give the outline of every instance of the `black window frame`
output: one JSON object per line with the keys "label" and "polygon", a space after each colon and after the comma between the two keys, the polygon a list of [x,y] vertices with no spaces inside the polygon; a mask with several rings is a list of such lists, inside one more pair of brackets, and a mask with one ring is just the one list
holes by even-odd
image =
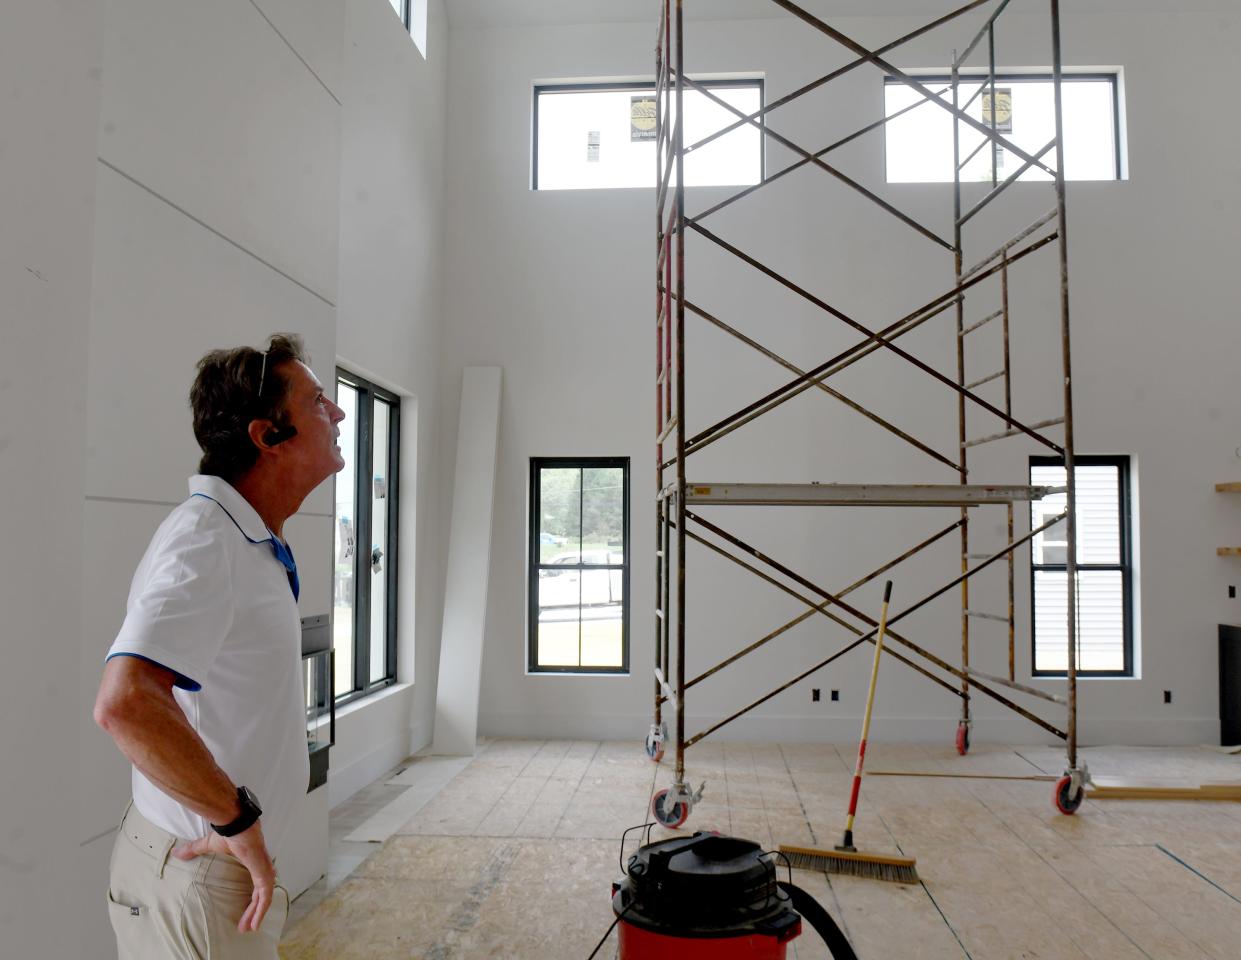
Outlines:
{"label": "black window frame", "polygon": [[[1131,501],[1131,458],[1127,455],[1098,455],[1078,454],[1074,457],[1076,466],[1114,466],[1118,468],[1118,484],[1119,564],[1077,563],[1078,571],[1101,570],[1119,570],[1122,576],[1123,649],[1123,669],[1117,671],[1077,670],[1078,677],[1134,678],[1132,518]],[[1036,670],[1037,654],[1035,571],[1067,571],[1067,564],[1035,564],[1033,554],[1033,540],[1030,546],[1030,664],[1032,677],[1062,678],[1067,676],[1067,671]],[[1037,466],[1065,466],[1064,458],[1059,456],[1029,456],[1030,471]]]}
{"label": "black window frame", "polygon": [[[397,678],[400,470],[400,430],[401,400],[400,396],[339,365],[336,369],[336,397],[342,381],[358,392],[358,411],[355,432],[357,447],[354,452],[355,479],[353,513],[355,518],[353,568],[353,649],[351,690],[334,698],[337,707],[367,696],[395,683]],[[371,496],[374,472],[374,405],[377,399],[389,407],[387,491],[387,550],[382,559],[386,576],[385,605],[386,626],[384,675],[380,680],[370,681],[370,577],[358,575],[365,544],[374,542],[371,532]]]}
{"label": "black window frame", "polygon": [[[630,673],[631,556],[630,523],[630,457],[530,457],[527,580],[527,671],[531,674],[569,674],[623,676]],[[545,568],[587,570],[622,569],[622,664],[618,667],[566,666],[542,666],[537,663],[537,652],[539,613],[539,570]],[[540,556],[541,510],[540,471],[545,468],[566,469],[622,468],[623,481],[623,564],[581,564],[580,527],[579,532],[579,564],[571,565],[542,563]],[[579,632],[579,663],[581,658]]]}
{"label": "black window frame", "polygon": [[[1062,73],[1062,84],[1089,81],[1108,81],[1111,86],[1112,98],[1114,167],[1111,180],[1098,182],[1123,182],[1122,133],[1120,102],[1120,73],[1115,71],[1095,71],[1079,73]],[[997,86],[1003,83],[1050,82],[1055,79],[1050,68],[1045,72],[997,72],[994,80]],[[913,77],[924,86],[952,84],[952,74],[919,74]],[[990,73],[960,74],[959,80],[964,83],[983,81],[985,86],[990,84]],[[890,75],[884,75],[884,88],[890,85],[907,86],[901,79]],[[887,157],[888,141],[885,126],[883,166],[885,183],[893,183],[887,180]],[[916,181],[920,183],[935,181]]]}
{"label": "black window frame", "polygon": [[411,29],[411,14],[412,0],[402,0],[402,8],[399,14],[402,23],[408,34]]}
{"label": "black window frame", "polygon": [[[538,177],[539,111],[539,98],[542,93],[613,91],[617,92],[654,93],[657,85],[652,81],[609,81],[549,84],[536,84],[533,88],[532,131],[531,151],[532,161],[531,189],[536,193],[540,190]],[[766,107],[765,77],[733,78],[696,80],[697,84],[708,89],[758,86],[760,110]],[[760,129],[759,147],[760,157],[760,184],[766,180],[766,133]],[[757,120],[761,128],[765,125],[765,115]],[[631,189],[606,187],[598,189]],[[650,188],[655,189],[653,176]]]}

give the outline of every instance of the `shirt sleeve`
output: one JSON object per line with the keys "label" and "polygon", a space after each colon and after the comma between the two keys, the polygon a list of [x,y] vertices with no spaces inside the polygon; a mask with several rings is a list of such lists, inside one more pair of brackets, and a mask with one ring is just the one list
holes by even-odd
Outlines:
{"label": "shirt sleeve", "polygon": [[233,611],[228,545],[220,530],[208,519],[207,511],[194,510],[194,518],[180,518],[158,531],[136,576],[123,625],[106,657],[133,656],[158,664],[177,674],[176,686],[192,691],[199,690],[232,625]]}

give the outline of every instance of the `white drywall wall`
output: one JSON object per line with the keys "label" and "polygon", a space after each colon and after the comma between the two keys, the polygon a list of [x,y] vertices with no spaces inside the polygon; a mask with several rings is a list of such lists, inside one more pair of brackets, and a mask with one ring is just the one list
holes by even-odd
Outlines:
{"label": "white drywall wall", "polygon": [[[272,331],[301,333],[319,379],[331,384],[335,361],[340,103],[309,64],[328,77],[339,74],[343,15],[333,3],[315,3],[301,8],[302,28],[290,27],[291,10],[237,1],[205,7],[174,7],[137,0],[109,4],[103,32],[103,88],[98,129],[97,192],[87,394],[81,736],[82,771],[93,787],[80,793],[79,837],[105,849],[129,794],[128,764],[90,720],[89,703],[106,651],[123,618],[129,577],[163,515],[186,496],[185,479],[198,465],[187,398],[196,360],[210,348],[260,343]],[[305,616],[330,612],[331,486],[327,482],[308,497],[287,528],[304,588],[298,605]],[[273,851],[293,868],[288,880],[294,893],[318,876],[311,852],[326,866],[326,802],[311,798],[297,819],[300,853]],[[101,898],[85,916],[97,946],[110,940]],[[79,882],[98,891],[105,881],[106,855],[101,851]],[[307,44],[305,54],[292,47],[289,35]]]}
{"label": "white drywall wall", "polygon": [[[654,22],[561,27],[461,28],[452,34],[448,257],[450,290],[444,357],[446,376],[470,364],[502,362],[506,369],[480,721],[482,734],[640,737],[650,716],[653,613],[653,191],[530,192],[530,85],[538,79],[653,75]],[[1222,530],[1241,531],[1241,505],[1213,494],[1212,483],[1241,475],[1235,372],[1241,337],[1230,280],[1241,220],[1241,195],[1228,164],[1241,145],[1241,132],[1206,98],[1186,97],[1182,81],[1191,62],[1195,87],[1228,89],[1227,65],[1241,22],[1227,6],[1144,4],[1132,13],[1088,15],[1066,5],[1063,36],[1066,65],[1124,67],[1130,178],[1126,183],[1071,183],[1068,192],[1078,451],[1133,455],[1138,489],[1140,678],[1084,681],[1080,697],[1083,742],[1203,742],[1217,734],[1216,623],[1240,615],[1224,588],[1241,574],[1213,551]],[[629,455],[633,463],[631,676],[626,679],[525,675],[527,460],[534,455]],[[879,327],[950,286],[952,259],[817,171],[804,169],[713,217],[706,225],[860,320]],[[693,458],[690,479],[954,482],[951,472],[824,396],[806,394]],[[711,514],[735,533],[831,589],[843,586],[954,519],[945,513],[740,509]],[[689,297],[795,361],[819,362],[858,337],[696,237],[689,237],[687,274]],[[764,73],[769,101],[847,61],[839,46],[786,18],[696,24],[686,35],[687,63],[695,73]],[[690,675],[722,659],[799,612],[799,604],[691,545]],[[847,740],[856,733],[869,658],[857,653],[766,703],[720,736]],[[1015,410],[1033,421],[1058,412],[1059,346],[1054,253],[1014,277]],[[788,379],[782,370],[698,321],[689,323],[687,421],[695,432]],[[837,626],[806,624],[692,691],[690,733],[757,698],[839,647],[847,636]],[[841,375],[833,385],[955,457],[955,405],[951,393],[890,357],[876,356]],[[882,74],[863,68],[844,78],[830,95],[787,106],[770,117],[772,128],[814,150],[878,117],[882,108]],[[881,674],[874,736],[950,741],[957,713],[956,698],[892,661]],[[950,230],[951,187],[882,183],[883,141],[872,134],[835,155],[842,169],[922,221]],[[1021,184],[981,219],[968,248],[978,259],[1053,205],[1048,188]],[[1001,62],[1024,66],[1050,65],[1046,18],[1006,14],[999,42]],[[906,636],[954,659],[959,656],[958,601],[949,595],[909,621]],[[897,609],[950,578],[959,561],[950,539],[927,554],[931,565],[895,571]],[[971,457],[975,480],[1021,482],[1034,444],[1012,439]],[[956,371],[950,314],[909,336],[904,344],[951,376]],[[975,739],[1041,740],[1043,732],[977,697]],[[969,37],[936,33],[891,56],[902,67],[940,67]],[[919,25],[914,19],[873,17],[839,24],[860,42],[879,45]],[[1004,627],[985,623],[974,630],[974,663],[992,673],[1006,670]],[[1018,566],[1018,671],[1029,673],[1028,569]],[[1000,355],[992,334],[971,342],[970,369],[989,373]],[[998,541],[1004,510],[995,507],[974,522],[978,549]],[[689,190],[690,214],[728,195],[727,189]],[[841,702],[810,703],[810,686],[841,689]],[[864,609],[878,610],[877,586],[853,595]],[[768,147],[769,172],[790,162],[787,150]],[[1002,574],[977,586],[1002,604]],[[970,417],[970,435],[994,430],[987,417]],[[448,400],[440,419],[449,435],[457,414]]]}
{"label": "white drywall wall", "polygon": [[333,760],[333,803],[339,802],[430,740],[433,721],[444,575],[441,548],[445,512],[439,508],[438,435],[440,376],[439,354],[443,307],[444,146],[447,135],[447,31],[443,0],[434,0],[428,6],[428,58],[422,58],[387,2],[352,0],[345,4],[340,201],[340,254],[337,355],[341,364],[402,395],[401,531],[398,612],[398,679],[407,686],[397,693],[397,714],[389,702],[382,709],[353,711],[341,720]]}
{"label": "white drywall wall", "polygon": [[[78,877],[83,890],[97,894],[106,871],[109,830],[128,796],[128,766],[89,718],[104,652],[121,621],[130,575],[159,519],[181,498],[198,459],[185,398],[197,358],[210,347],[259,342],[270,331],[301,332],[320,380],[332,383],[338,358],[405,396],[400,620],[402,680],[412,681],[418,655],[430,666],[421,722],[415,719],[413,686],[405,682],[374,703],[355,704],[341,719],[326,796],[338,803],[429,740],[440,609],[435,510],[427,509],[431,522],[415,525],[420,505],[433,504],[437,474],[418,465],[434,462],[435,424],[419,430],[420,411],[436,412],[441,288],[439,277],[446,57],[424,62],[385,1],[358,0],[348,3],[231,2],[193,10],[123,0],[110,6],[103,34],[103,107],[90,123],[91,143],[98,137],[98,211],[94,231],[93,290],[87,380],[84,622],[78,719],[82,752],[79,832],[90,855]],[[331,607],[331,482],[314,491],[287,529],[301,569],[303,614],[326,613]],[[315,796],[299,819],[304,850],[325,851],[327,802]],[[108,942],[106,919],[97,896],[85,913],[89,941]],[[443,4],[434,3],[430,20],[431,40],[445,46]],[[419,552],[433,575],[415,580]],[[313,879],[313,863],[299,863],[298,873]],[[415,645],[419,628],[431,641]]]}
{"label": "white drywall wall", "polygon": [[501,367],[469,366],[463,370],[447,561],[447,570],[433,749],[437,755],[473,755],[478,727],[480,678],[485,632],[496,479],[497,437],[501,407]]}
{"label": "white drywall wall", "polygon": [[0,859],[0,942],[6,955],[71,957],[81,954],[77,917],[89,908],[103,910],[99,886],[88,892],[74,881],[90,858],[77,832],[78,777],[80,659],[76,639],[82,627],[82,487],[92,227],[95,185],[95,134],[99,105],[101,5],[86,0],[54,4],[9,4],[0,9],[0,319],[0,540],[5,546],[0,563],[0,607],[4,612],[4,669],[0,673],[0,713],[6,733],[0,751],[0,804],[6,823],[4,852]]}

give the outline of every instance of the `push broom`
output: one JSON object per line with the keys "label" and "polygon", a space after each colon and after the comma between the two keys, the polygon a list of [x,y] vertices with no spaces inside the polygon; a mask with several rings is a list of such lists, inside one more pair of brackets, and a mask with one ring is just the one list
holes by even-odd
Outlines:
{"label": "push broom", "polygon": [[781,845],[778,850],[786,856],[791,865],[796,868],[911,884],[919,882],[914,859],[861,852],[853,845],[853,828],[858,801],[881,654],[885,635],[892,582],[886,581],[880,620],[875,641],[874,657],[847,817],[842,843],[831,851]]}

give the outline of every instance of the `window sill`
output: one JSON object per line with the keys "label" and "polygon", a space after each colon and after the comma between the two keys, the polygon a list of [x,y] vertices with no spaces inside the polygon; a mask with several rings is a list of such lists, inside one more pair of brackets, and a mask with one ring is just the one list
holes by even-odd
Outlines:
{"label": "window sill", "polygon": [[628,672],[618,672],[614,673],[594,672],[552,671],[532,671],[527,668],[526,677],[560,677],[583,678],[612,679],[625,679],[632,675]]}
{"label": "window sill", "polygon": [[[336,718],[337,722],[378,703],[413,687],[413,683],[403,683],[397,682],[364,697],[352,701],[336,710]],[[317,721],[314,727],[316,731],[328,726],[331,718],[324,716]]]}

